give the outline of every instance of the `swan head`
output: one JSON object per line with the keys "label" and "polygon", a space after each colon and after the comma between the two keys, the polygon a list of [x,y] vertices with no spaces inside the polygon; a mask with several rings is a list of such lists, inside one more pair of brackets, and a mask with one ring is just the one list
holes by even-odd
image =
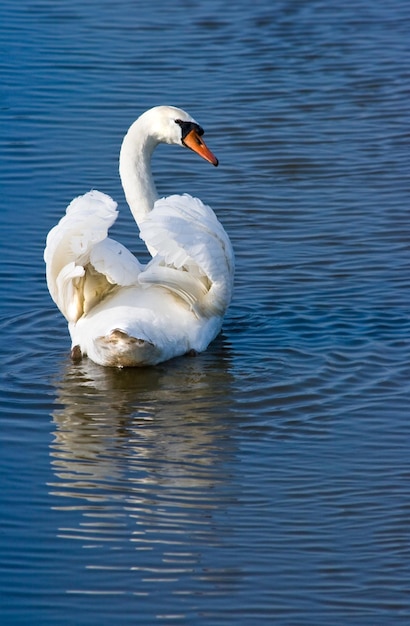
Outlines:
{"label": "swan head", "polygon": [[203,139],[204,131],[200,125],[185,111],[176,107],[168,106],[157,106],[145,112],[139,119],[146,125],[149,132],[159,143],[163,143],[179,145],[190,149],[215,166],[218,166],[218,160],[206,145]]}

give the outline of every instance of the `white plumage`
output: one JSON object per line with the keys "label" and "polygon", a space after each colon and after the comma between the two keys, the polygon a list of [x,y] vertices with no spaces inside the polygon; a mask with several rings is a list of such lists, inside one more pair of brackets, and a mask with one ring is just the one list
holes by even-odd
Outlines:
{"label": "white plumage", "polygon": [[211,208],[189,195],[174,195],[158,200],[150,169],[151,155],[156,145],[161,142],[187,146],[215,165],[217,161],[202,140],[203,131],[187,113],[173,107],[156,107],[146,112],[132,125],[123,141],[120,157],[120,175],[128,203],[140,230],[140,235],[154,258],[143,267],[129,250],[108,236],[108,230],[117,218],[117,205],[109,196],[98,191],[92,191],[73,200],[59,223],[49,232],[44,256],[46,264],[47,282],[51,296],[69,323],[73,356],[87,355],[96,363],[109,366],[128,366],[151,365],[191,351],[202,352],[220,331],[223,317],[232,295],[234,259],[229,238]]}

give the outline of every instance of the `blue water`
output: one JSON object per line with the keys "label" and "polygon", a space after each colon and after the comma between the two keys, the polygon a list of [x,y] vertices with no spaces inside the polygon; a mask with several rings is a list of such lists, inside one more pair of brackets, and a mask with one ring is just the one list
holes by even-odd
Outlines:
{"label": "blue water", "polygon": [[[0,7],[0,108],[1,244],[0,503],[0,620],[2,625],[76,626],[154,624],[320,626],[403,626],[410,623],[410,226],[410,149],[410,5],[405,0],[343,2],[237,1],[120,2],[3,0]],[[186,151],[161,145],[153,163],[160,194],[189,192],[213,207],[232,239],[237,261],[235,296],[221,335],[206,353],[144,370],[108,370],[89,363],[71,364],[67,326],[46,291],[42,254],[46,235],[73,197],[95,187],[119,200],[121,212],[112,234],[144,259],[145,253],[124,200],[117,171],[120,140],[132,121],[146,108],[163,103],[184,107],[205,127],[207,144],[220,160],[220,168],[212,168]]]}

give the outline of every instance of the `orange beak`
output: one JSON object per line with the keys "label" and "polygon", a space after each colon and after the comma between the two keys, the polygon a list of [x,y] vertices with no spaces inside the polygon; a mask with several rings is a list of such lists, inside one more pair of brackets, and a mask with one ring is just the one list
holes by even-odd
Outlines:
{"label": "orange beak", "polygon": [[184,137],[183,142],[185,146],[189,148],[195,152],[204,159],[209,162],[215,166],[219,165],[218,164],[218,159],[214,155],[208,148],[202,138],[194,128]]}

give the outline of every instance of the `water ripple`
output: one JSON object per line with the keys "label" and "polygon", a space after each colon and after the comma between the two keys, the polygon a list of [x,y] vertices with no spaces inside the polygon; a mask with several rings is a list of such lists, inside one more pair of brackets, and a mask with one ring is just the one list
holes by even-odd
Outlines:
{"label": "water ripple", "polygon": [[[162,3],[153,9],[149,2],[90,3],[13,2],[6,0],[0,7],[2,95],[0,153],[2,180],[1,353],[0,396],[2,447],[2,586],[7,605],[0,607],[4,623],[79,624],[177,623],[196,624],[343,624],[403,626],[409,622],[408,452],[410,379],[408,154],[408,3],[396,0],[387,4],[347,0],[342,6],[318,0],[307,3],[236,2],[227,9],[223,1]],[[68,330],[46,291],[42,254],[45,237],[73,197],[95,186],[120,201],[120,216],[112,235],[144,258],[143,248],[124,201],[117,173],[118,149],[125,129],[143,109],[165,101],[185,107],[202,123],[222,166],[209,170],[182,150],[160,149],[153,162],[160,193],[191,191],[213,206],[233,240],[237,264],[235,295],[221,335],[205,354],[140,371],[106,370],[88,362],[70,363]]]}

